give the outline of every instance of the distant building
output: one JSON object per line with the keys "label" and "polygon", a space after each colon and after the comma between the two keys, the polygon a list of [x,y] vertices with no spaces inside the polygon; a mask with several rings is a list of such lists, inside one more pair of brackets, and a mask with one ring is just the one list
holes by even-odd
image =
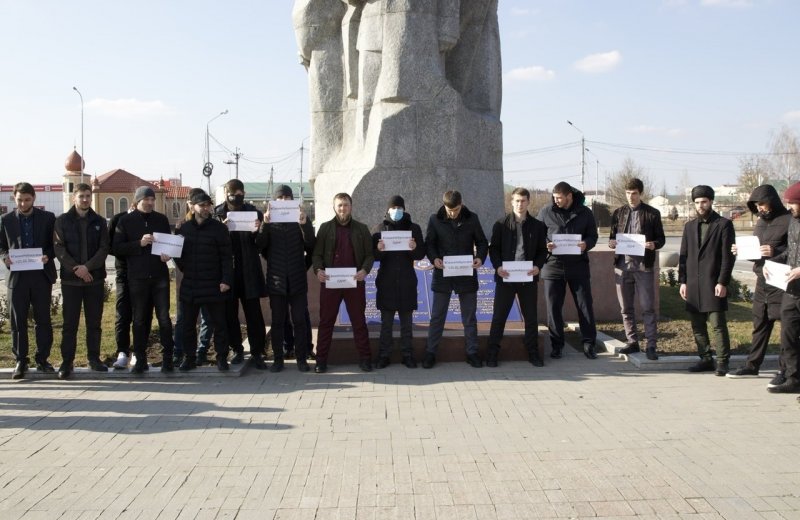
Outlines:
{"label": "distant building", "polygon": [[[36,193],[35,207],[52,212],[57,216],[63,213],[63,205],[62,201],[63,197],[63,186],[59,184],[35,184],[33,186]],[[4,214],[15,209],[17,204],[14,201],[13,192],[14,184],[9,185],[0,184],[0,215]]]}

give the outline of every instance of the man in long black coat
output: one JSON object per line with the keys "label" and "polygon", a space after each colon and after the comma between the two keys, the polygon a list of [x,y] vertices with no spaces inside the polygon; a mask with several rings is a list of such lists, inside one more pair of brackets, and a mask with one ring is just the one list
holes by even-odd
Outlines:
{"label": "man in long black coat", "polygon": [[710,186],[700,185],[693,188],[691,194],[698,217],[689,221],[684,225],[679,261],[680,296],[686,301],[686,309],[689,314],[700,361],[688,369],[692,372],[715,371],[707,325],[711,324],[717,350],[716,376],[726,376],[729,367],[730,345],[726,316],[728,288],[735,259],[730,249],[736,240],[732,222],[713,211],[714,190]]}

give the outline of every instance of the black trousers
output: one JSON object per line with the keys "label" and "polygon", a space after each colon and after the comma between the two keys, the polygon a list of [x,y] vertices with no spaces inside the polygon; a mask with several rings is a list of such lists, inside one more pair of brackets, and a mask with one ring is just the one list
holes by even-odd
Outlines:
{"label": "black trousers", "polygon": [[529,354],[538,353],[538,320],[537,305],[538,299],[537,286],[534,282],[522,283],[512,283],[498,282],[495,286],[495,297],[493,303],[493,312],[488,343],[489,350],[499,351],[509,313],[513,305],[515,296],[519,299],[520,308],[524,322],[524,345]]}
{"label": "black trousers", "polygon": [[[218,358],[227,358],[229,341],[228,341],[226,317],[226,302],[222,301],[209,303],[193,303],[182,301],[178,304],[182,307],[183,321],[183,334],[185,345],[197,345],[197,322],[201,307],[205,307],[209,317],[214,327],[214,333],[215,348]],[[185,348],[184,354],[187,360],[196,360],[197,351],[192,348]]]}
{"label": "black trousers", "polygon": [[133,339],[134,351],[138,359],[146,355],[147,344],[150,331],[150,323],[154,309],[159,328],[159,334],[163,355],[172,357],[174,346],[170,309],[169,278],[161,278],[129,280],[129,292],[132,304],[133,318]]}
{"label": "black trousers", "polygon": [[[115,307],[115,339],[118,353],[130,354],[131,340],[131,327],[133,319],[133,314],[127,277],[121,277],[117,276],[115,287],[116,298]],[[149,338],[152,317],[152,305],[151,308],[150,317],[145,319],[147,329],[146,333]]]}
{"label": "black trousers", "polygon": [[101,324],[104,304],[103,300],[104,288],[103,283],[91,285],[77,286],[61,284],[63,319],[61,346],[62,361],[71,366],[74,362],[77,344],[77,333],[81,311],[83,307],[86,333],[87,358],[91,361],[100,361]]}
{"label": "black trousers", "polygon": [[596,341],[596,326],[594,317],[590,278],[588,276],[584,278],[560,279],[544,279],[544,290],[548,314],[548,326],[552,348],[563,348],[565,341],[563,311],[567,285],[570,290],[578,312],[580,329],[584,346],[594,345]]}
{"label": "black trousers", "polygon": [[33,308],[35,327],[36,350],[35,361],[40,362],[47,361],[51,351],[53,340],[53,333],[50,312],[52,285],[42,271],[25,271],[18,273],[15,287],[7,289],[7,296],[10,307],[10,317],[12,337],[12,351],[17,361],[28,361],[29,349],[28,324],[29,308]]}
{"label": "black trousers", "polygon": [[[753,314],[753,329],[752,334],[751,347],[745,364],[758,370],[762,364],[767,352],[769,342],[776,320],[769,317],[768,306],[764,301],[754,301],[752,310]],[[783,368],[781,359],[781,369]]]}
{"label": "black trousers", "polygon": [[270,294],[269,298],[272,315],[271,338],[274,359],[284,359],[284,340],[285,324],[288,316],[291,316],[291,321],[294,329],[295,355],[298,360],[304,360],[310,347],[310,331],[307,327],[308,305],[306,292],[290,295]]}
{"label": "black trousers", "polygon": [[394,319],[395,313],[398,315],[400,323],[400,335],[402,352],[404,357],[413,355],[413,349],[412,345],[413,337],[413,310],[405,311],[381,310],[381,325],[379,347],[379,357],[384,357],[389,358],[392,350],[392,342]]}
{"label": "black trousers", "polygon": [[[295,342],[294,332],[291,317],[291,313],[287,312],[284,323],[283,340],[283,348],[286,350],[294,350]],[[309,346],[309,351],[312,347],[313,340],[312,335],[312,330],[309,311],[306,306],[305,318],[307,342]]]}
{"label": "black trousers", "polygon": [[266,336],[265,325],[261,309],[261,303],[259,298],[246,299],[234,296],[225,301],[226,319],[229,343],[231,350],[238,352],[243,350],[243,340],[240,327],[239,314],[239,307],[240,301],[244,312],[251,355],[256,354],[264,355],[265,350]]}
{"label": "black trousers", "polygon": [[800,383],[800,344],[800,299],[784,292],[781,308],[781,353],[780,355],[781,363],[785,369],[784,375],[787,379],[797,383]]}

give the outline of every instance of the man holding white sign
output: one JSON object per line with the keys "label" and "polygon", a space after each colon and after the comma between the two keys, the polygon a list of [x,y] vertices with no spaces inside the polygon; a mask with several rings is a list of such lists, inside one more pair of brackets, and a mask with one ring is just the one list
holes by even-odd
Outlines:
{"label": "man holding white sign", "polygon": [[[12,351],[17,362],[11,377],[19,380],[25,376],[29,365],[28,312],[32,306],[34,314],[36,346],[35,362],[38,371],[52,374],[55,370],[48,360],[52,346],[53,338],[50,310],[52,287],[56,279],[55,254],[53,241],[55,217],[52,213],[34,207],[36,195],[33,186],[26,182],[15,184],[13,194],[17,209],[0,217],[0,258],[11,271],[6,278],[12,337]],[[41,249],[36,253],[42,267],[34,270],[16,271],[10,253],[13,249],[19,251]]]}
{"label": "man holding white sign", "polygon": [[[483,265],[488,253],[488,244],[477,214],[472,212],[463,204],[460,191],[446,191],[442,197],[443,205],[429,220],[425,241],[428,257],[435,267],[431,286],[434,298],[431,308],[431,318],[423,367],[429,369],[435,365],[437,351],[443,332],[452,291],[458,296],[465,339],[466,362],[477,369],[483,366],[478,352],[477,318],[476,320],[478,282],[476,269]],[[459,257],[466,257],[467,275],[448,276],[450,269],[447,260],[459,261]]]}
{"label": "man holding white sign", "polygon": [[[365,315],[366,305],[365,278],[373,266],[374,260],[371,235],[367,226],[352,218],[352,197],[346,193],[340,193],[334,196],[333,204],[336,215],[333,219],[320,225],[313,253],[312,261],[314,272],[322,285],[320,292],[320,314],[315,373],[326,373],[328,356],[332,340],[333,329],[341,303],[343,300],[352,323],[355,346],[360,359],[359,366],[363,371],[368,372],[372,370],[369,338]],[[326,268],[353,268],[357,270],[353,276],[357,284],[356,288],[333,288],[326,286],[330,276],[326,273]],[[299,326],[296,320],[293,325]]]}
{"label": "man holding white sign", "polygon": [[[489,251],[492,264],[495,268],[495,295],[493,305],[493,314],[488,344],[487,366],[496,368],[506,322],[516,295],[524,320],[524,342],[530,364],[539,367],[545,365],[539,353],[537,304],[538,296],[538,276],[547,256],[547,227],[540,221],[528,213],[530,201],[530,193],[526,188],[517,187],[511,193],[511,212],[494,224]],[[527,277],[526,281],[512,281],[511,264],[529,264],[521,274]]]}
{"label": "man holding white sign", "polygon": [[[547,248],[549,255],[541,273],[548,312],[548,326],[552,349],[550,357],[556,359],[561,358],[565,342],[563,310],[567,287],[568,285],[577,309],[585,356],[590,359],[596,359],[596,328],[593,309],[588,251],[595,247],[598,238],[596,221],[590,209],[584,206],[585,195],[565,182],[560,182],[553,187],[553,204],[544,206],[540,211],[538,217],[548,228]],[[575,244],[578,254],[572,251],[563,252],[564,246],[558,244],[558,235],[578,235],[579,241]]]}
{"label": "man holding white sign", "polygon": [[174,344],[170,311],[170,294],[169,273],[166,263],[172,258],[165,254],[156,255],[152,253],[155,233],[171,234],[169,221],[165,215],[155,211],[155,192],[152,186],[141,186],[135,191],[134,200],[135,210],[121,217],[117,225],[112,250],[113,254],[118,257],[124,257],[126,262],[129,288],[133,314],[133,340],[136,362],[131,371],[136,374],[141,374],[149,368],[147,361],[147,349],[149,325],[154,309],[159,327],[160,340],[162,347],[162,372],[173,372],[173,352]]}
{"label": "man holding white sign", "polygon": [[647,359],[657,361],[657,318],[655,310],[655,304],[658,292],[654,271],[655,252],[666,244],[660,212],[641,200],[644,189],[644,183],[639,178],[630,178],[625,185],[625,195],[628,203],[613,212],[608,247],[616,250],[614,267],[616,289],[628,345],[620,351],[628,355],[641,351],[635,313],[635,298],[637,294],[642,311]]}

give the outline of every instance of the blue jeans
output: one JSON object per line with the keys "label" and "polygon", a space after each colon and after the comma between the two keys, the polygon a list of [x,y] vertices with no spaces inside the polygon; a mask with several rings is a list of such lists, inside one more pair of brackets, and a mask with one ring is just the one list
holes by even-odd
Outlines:
{"label": "blue jeans", "polygon": [[[478,341],[476,311],[477,307],[477,291],[458,294],[461,312],[461,318],[464,329],[466,355],[478,355]],[[431,313],[431,319],[428,334],[426,353],[436,355],[443,332],[449,306],[451,294],[447,293],[434,292],[434,298]]]}

